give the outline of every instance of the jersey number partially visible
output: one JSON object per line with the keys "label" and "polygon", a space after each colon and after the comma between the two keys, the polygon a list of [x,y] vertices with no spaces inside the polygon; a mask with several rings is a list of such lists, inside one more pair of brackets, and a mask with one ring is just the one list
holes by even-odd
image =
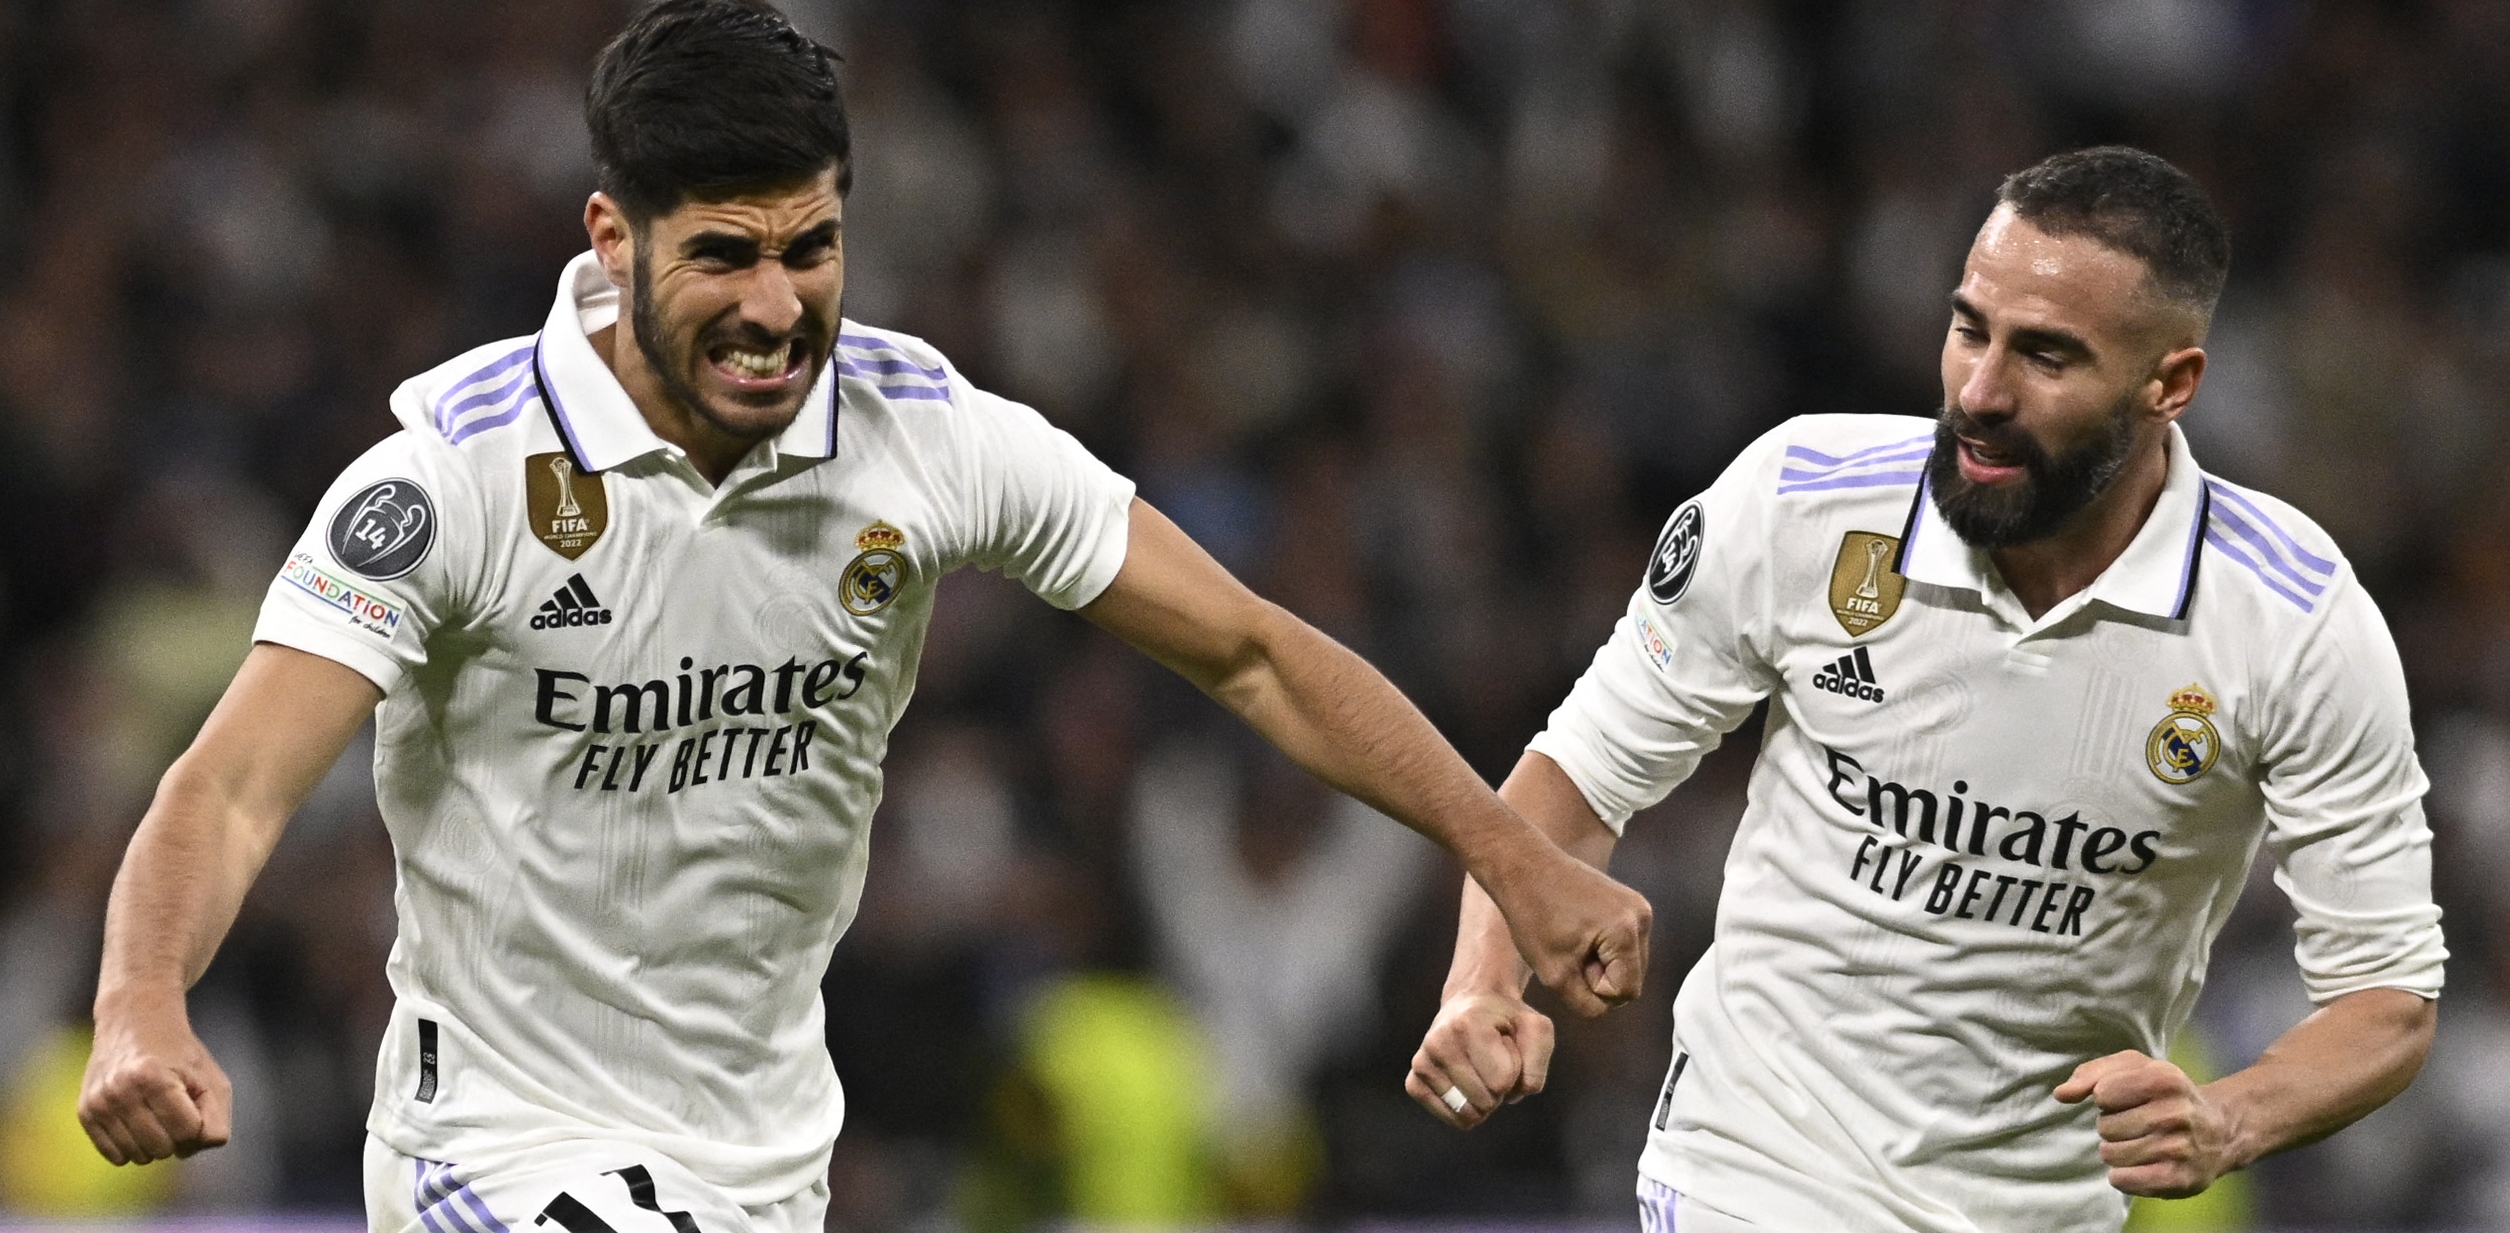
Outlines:
{"label": "jersey number partially visible", "polygon": [[[686,1211],[665,1211],[660,1208],[655,1186],[647,1169],[639,1165],[633,1165],[605,1174],[619,1177],[628,1188],[635,1206],[665,1217],[677,1233],[703,1233],[694,1218]],[[570,1194],[562,1191],[553,1198],[535,1218],[534,1225],[541,1225],[554,1220],[567,1233],[619,1233],[616,1229]]]}

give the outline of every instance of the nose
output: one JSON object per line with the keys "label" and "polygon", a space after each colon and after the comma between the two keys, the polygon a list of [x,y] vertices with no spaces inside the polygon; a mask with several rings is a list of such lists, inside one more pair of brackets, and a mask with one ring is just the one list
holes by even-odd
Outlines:
{"label": "nose", "polygon": [[790,271],[779,261],[765,260],[756,263],[751,269],[742,300],[742,320],[780,336],[792,330],[801,318],[804,308]]}
{"label": "nose", "polygon": [[1955,394],[1961,409],[1977,419],[1999,419],[2011,416],[2016,410],[2015,389],[2010,379],[2010,356],[2002,346],[1990,346],[1972,358]]}

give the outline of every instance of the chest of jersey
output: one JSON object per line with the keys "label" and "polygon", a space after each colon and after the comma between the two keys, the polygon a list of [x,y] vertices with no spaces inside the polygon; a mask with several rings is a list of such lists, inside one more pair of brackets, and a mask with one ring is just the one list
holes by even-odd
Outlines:
{"label": "chest of jersey", "polygon": [[555,788],[570,792],[679,796],[825,773],[831,761],[870,766],[912,683],[938,568],[935,519],[910,487],[863,474],[841,478],[832,463],[710,494],[658,459],[596,476],[575,471],[562,453],[528,457],[509,551],[476,616],[456,636],[478,642],[472,669],[496,679],[486,694],[506,701],[495,728],[546,753]]}
{"label": "chest of jersey", "polygon": [[1865,910],[1922,927],[2073,937],[2136,922],[2140,905],[2184,901],[2192,887],[2238,880],[2261,834],[2251,711],[2257,705],[2239,663],[2168,623],[2089,608],[2035,631],[2021,630],[1966,591],[1902,582],[1858,622],[1831,596],[1786,620],[1773,731],[1803,806],[1789,814],[1814,833],[1791,836],[1789,847],[1822,851],[1862,890]]}

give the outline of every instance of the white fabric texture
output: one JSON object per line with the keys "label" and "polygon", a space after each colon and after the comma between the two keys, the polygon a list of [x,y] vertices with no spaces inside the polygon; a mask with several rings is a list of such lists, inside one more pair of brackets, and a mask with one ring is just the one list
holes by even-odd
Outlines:
{"label": "white fabric texture", "polygon": [[[398,1002],[379,1060],[370,1130],[407,1156],[447,1161],[593,1135],[660,1149],[744,1206],[774,1202],[815,1184],[842,1119],[843,1097],[823,1044],[819,976],[857,908],[889,732],[911,695],[937,580],[962,564],[1003,571],[1063,608],[1095,599],[1123,564],[1132,487],[1031,410],[976,390],[919,340],[844,323],[837,354],[792,427],[710,487],[680,452],[656,438],[585,337],[616,316],[616,295],[588,254],[570,265],[543,333],[481,348],[402,385],[392,405],[405,428],[352,465],[328,494],[266,601],[255,638],[325,655],[381,686],[375,779],[398,862],[398,938],[388,965]],[[570,559],[551,529],[599,532]],[[421,1052],[425,1032],[436,1040],[432,1081]]]}
{"label": "white fabric texture", "polygon": [[[1674,1046],[1687,1059],[1655,1115],[1642,1173],[1751,1222],[1802,1230],[2117,1230],[2126,1210],[2099,1161],[2091,1106],[2057,1104],[2049,1093],[2080,1062],[2125,1048],[2162,1055],[2194,1005],[2210,950],[2262,842],[2299,914],[2297,955],[2315,1000],[2384,986],[2437,996],[2444,957],[2402,673],[2382,619],[2324,533],[2287,505],[2202,475],[2174,427],[2166,490],[2128,550],[2093,585],[2034,620],[2003,585],[1986,556],[1954,536],[1920,486],[1933,424],[1904,416],[1822,416],[1791,421],[1752,446],[1685,512],[1698,535],[1669,535],[1647,584],[1533,748],[1556,760],[1611,826],[1666,795],[1764,697],[1770,706],[1747,806],[1727,861],[1713,945],[1678,994]],[[1892,609],[1889,577],[1865,571],[1875,550],[1906,584]]]}

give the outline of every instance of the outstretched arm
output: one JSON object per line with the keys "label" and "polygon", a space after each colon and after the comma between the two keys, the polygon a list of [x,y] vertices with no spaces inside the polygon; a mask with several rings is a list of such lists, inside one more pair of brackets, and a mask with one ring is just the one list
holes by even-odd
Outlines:
{"label": "outstretched arm", "polygon": [[102,965],[94,1011],[96,1035],[78,1106],[81,1121],[100,1152],[115,1164],[144,1163],[224,1144],[229,1133],[229,1082],[190,1028],[184,994],[205,970],[289,817],[337,758],[382,696],[366,677],[331,660],[273,644],[256,645],[188,751],[169,768],[126,853],[109,900]]}
{"label": "outstretched arm", "polygon": [[2132,1050],[2084,1062],[2054,1094],[2068,1104],[2090,1098],[2101,1111],[2097,1126],[2112,1185],[2127,1194],[2174,1198],[2200,1193],[2220,1177],[2270,1154],[2315,1142],[2368,1114],[2405,1089],[2426,1058],[2436,1024],[2436,1003],[2408,990],[2367,989],[2334,999],[2278,1038],[2252,1066],[2201,1087],[2175,1065]]}
{"label": "outstretched arm", "polygon": [[[1470,1130],[1499,1107],[1543,1090],[1554,1040],[1551,1022],[1522,999],[1528,972],[1510,940],[1505,922],[1489,897],[1469,878],[1463,888],[1455,950],[1438,1014],[1414,1058],[1405,1087],[1417,1102],[1448,1123]],[[1617,841],[1562,769],[1546,755],[1528,751],[1499,791],[1502,799],[1569,854],[1599,870],[1606,867]],[[1450,1089],[1463,1100],[1461,1109],[1448,1101]]]}
{"label": "outstretched arm", "polygon": [[1638,994],[1646,963],[1649,909],[1642,898],[1562,851],[1495,796],[1401,693],[1356,655],[1287,612],[1250,592],[1157,511],[1137,499],[1130,508],[1127,556],[1117,579],[1081,613],[1187,678],[1320,779],[1427,835],[1459,856],[1475,883],[1486,889],[1538,976],[1582,1014],[1595,1015]]}

